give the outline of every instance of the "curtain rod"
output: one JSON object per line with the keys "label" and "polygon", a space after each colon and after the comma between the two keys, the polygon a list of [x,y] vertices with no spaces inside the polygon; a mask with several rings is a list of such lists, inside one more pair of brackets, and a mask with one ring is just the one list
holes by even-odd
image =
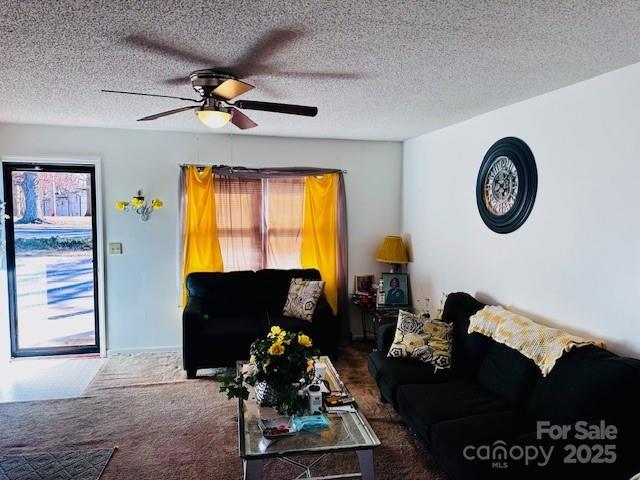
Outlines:
{"label": "curtain rod", "polygon": [[[295,170],[295,168],[301,168],[299,167],[274,167],[260,168],[238,167],[233,167],[225,165],[204,164],[184,163],[179,164],[180,167],[193,166],[199,168],[213,167],[215,169],[216,167],[221,168],[235,168],[249,170],[269,170],[288,169]],[[335,172],[340,173],[347,174],[349,171],[342,169],[329,169],[318,168],[321,170],[335,170]],[[307,168],[315,168],[313,167],[304,167]]]}

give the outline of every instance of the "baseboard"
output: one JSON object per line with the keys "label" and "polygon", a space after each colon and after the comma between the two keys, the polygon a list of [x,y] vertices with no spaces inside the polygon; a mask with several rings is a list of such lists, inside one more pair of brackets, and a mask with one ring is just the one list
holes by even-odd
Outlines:
{"label": "baseboard", "polygon": [[122,354],[145,353],[151,353],[174,352],[182,352],[182,346],[159,346],[157,347],[143,347],[125,348],[121,348],[107,349],[107,356],[115,354]]}

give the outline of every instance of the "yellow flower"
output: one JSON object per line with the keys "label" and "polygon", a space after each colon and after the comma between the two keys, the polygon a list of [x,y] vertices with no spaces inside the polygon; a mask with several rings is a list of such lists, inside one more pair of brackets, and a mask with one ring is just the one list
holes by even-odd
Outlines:
{"label": "yellow flower", "polygon": [[312,346],[312,342],[309,336],[303,334],[299,334],[301,335],[298,335],[298,342],[301,346],[306,347],[310,347]]}
{"label": "yellow flower", "polygon": [[313,359],[309,359],[308,361],[307,359],[307,365],[306,372],[308,373],[312,371],[314,367],[314,361]]}
{"label": "yellow flower", "polygon": [[163,208],[164,204],[162,200],[158,198],[152,200],[152,207],[155,209],[159,209]]}
{"label": "yellow flower", "polygon": [[115,205],[116,210],[120,211],[124,211],[125,209],[129,204],[129,202],[125,201],[117,201]]}
{"label": "yellow flower", "polygon": [[283,337],[287,333],[278,326],[272,326],[268,335],[269,338]]}
{"label": "yellow flower", "polygon": [[284,348],[284,347],[280,341],[276,341],[269,347],[268,352],[270,355],[274,356],[278,356],[283,354],[285,349]]}
{"label": "yellow flower", "polygon": [[255,355],[251,355],[250,357],[250,361],[251,363],[255,363],[256,362],[256,358]]}
{"label": "yellow flower", "polygon": [[144,201],[142,198],[134,197],[132,199],[132,205],[136,208],[140,207],[143,205]]}

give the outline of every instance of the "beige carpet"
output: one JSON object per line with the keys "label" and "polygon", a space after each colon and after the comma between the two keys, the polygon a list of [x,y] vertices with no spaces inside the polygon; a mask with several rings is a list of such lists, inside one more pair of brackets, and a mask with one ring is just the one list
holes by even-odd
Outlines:
{"label": "beige carpet", "polygon": [[[242,479],[242,464],[238,456],[236,416],[236,403],[218,392],[218,384],[210,378],[186,380],[178,354],[119,355],[108,360],[87,390],[84,398],[0,404],[0,454],[118,447],[100,480],[125,479]],[[444,475],[434,464],[420,442],[411,436],[391,407],[380,403],[377,389],[366,371],[366,357],[370,345],[356,344],[345,351],[336,366],[383,444],[373,453],[377,479],[445,479]],[[333,454],[323,461],[313,473],[325,475],[358,470],[356,453]],[[288,479],[300,473],[283,462],[272,460],[265,465],[265,480]]]}

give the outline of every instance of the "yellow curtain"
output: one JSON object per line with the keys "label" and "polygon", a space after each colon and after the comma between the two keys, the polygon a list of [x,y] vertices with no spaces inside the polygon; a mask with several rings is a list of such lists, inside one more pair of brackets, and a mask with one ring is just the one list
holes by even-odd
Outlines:
{"label": "yellow curtain", "polygon": [[215,272],[223,271],[223,264],[216,222],[216,205],[214,191],[214,175],[211,167],[200,169],[194,166],[189,166],[186,171],[185,188],[186,204],[184,234],[183,274],[183,306],[186,302],[186,286],[185,281],[188,274],[192,272],[206,271]]}
{"label": "yellow curtain", "polygon": [[301,264],[303,268],[315,268],[319,270],[325,283],[325,297],[336,315],[338,308],[338,277],[337,267],[338,249],[337,212],[339,179],[337,174],[326,174],[319,176],[306,176],[305,181],[305,190],[303,231],[301,251]]}

